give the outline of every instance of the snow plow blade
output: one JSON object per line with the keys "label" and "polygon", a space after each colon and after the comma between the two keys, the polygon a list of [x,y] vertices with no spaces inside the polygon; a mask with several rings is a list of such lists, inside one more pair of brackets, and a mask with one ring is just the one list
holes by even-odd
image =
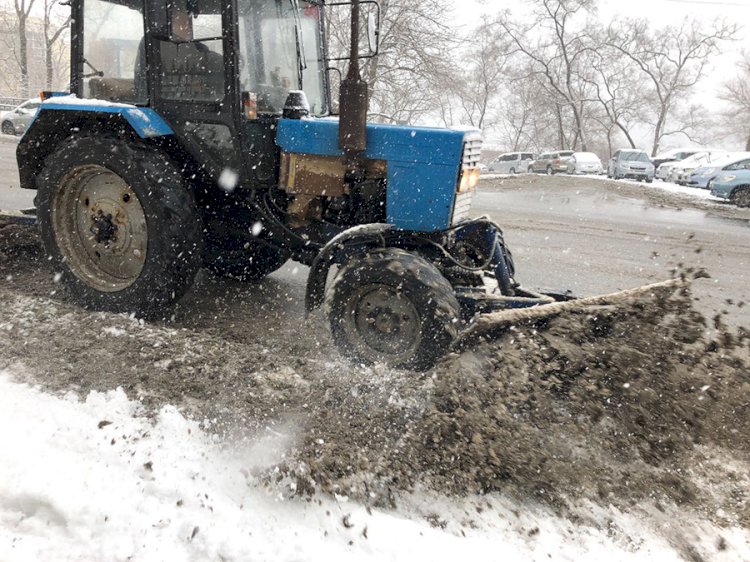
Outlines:
{"label": "snow plow blade", "polygon": [[0,209],[0,227],[12,224],[31,225],[35,225],[37,221],[35,209],[19,210],[4,210]]}
{"label": "snow plow blade", "polygon": [[549,300],[532,305],[529,297],[513,298],[504,309],[479,314],[462,336],[463,341],[496,336],[516,324],[531,323],[569,312],[581,312],[594,311],[598,308],[614,306],[636,300],[641,297],[661,294],[668,295],[686,284],[681,278],[665,281],[608,294],[582,298],[575,298],[559,295],[531,293],[536,300],[545,299]]}

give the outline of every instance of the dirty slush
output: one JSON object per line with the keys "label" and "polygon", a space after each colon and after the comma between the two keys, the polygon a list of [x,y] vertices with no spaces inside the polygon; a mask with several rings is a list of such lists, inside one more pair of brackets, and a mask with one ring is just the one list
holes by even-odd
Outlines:
{"label": "dirty slush", "polygon": [[305,497],[319,493],[337,493],[377,506],[396,505],[400,493],[419,488],[451,495],[483,494],[495,491],[548,504],[561,513],[581,499],[625,509],[644,501],[675,504],[721,524],[750,526],[747,475],[731,467],[750,461],[750,337],[746,330],[730,331],[719,316],[707,320],[693,308],[689,282],[704,274],[685,271],[686,284],[678,289],[509,328],[497,341],[476,341],[423,374],[351,366],[334,358],[323,321],[312,317],[300,328],[297,309],[286,318],[284,310],[274,309],[284,288],[274,280],[248,289],[203,277],[170,322],[145,323],[127,316],[86,311],[66,303],[43,257],[35,230],[22,227],[0,228],[0,369],[54,392],[108,390],[121,386],[153,413],[167,403],[179,405],[187,415],[213,421],[206,427],[233,440],[286,431],[292,437],[280,461],[257,472],[256,479],[275,490]]}

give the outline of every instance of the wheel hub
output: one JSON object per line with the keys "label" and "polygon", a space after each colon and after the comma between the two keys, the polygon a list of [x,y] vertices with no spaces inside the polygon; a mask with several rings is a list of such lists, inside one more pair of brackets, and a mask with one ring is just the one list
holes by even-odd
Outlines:
{"label": "wheel hub", "polygon": [[148,247],[147,227],[145,213],[135,192],[118,175],[103,167],[92,165],[71,170],[63,179],[54,199],[52,207],[54,231],[59,248],[73,274],[92,287],[103,292],[113,292],[123,290],[133,284],[143,270]]}
{"label": "wheel hub", "polygon": [[112,214],[104,214],[102,210],[99,210],[97,215],[92,215],[91,219],[92,223],[91,232],[94,234],[96,243],[108,246],[109,242],[116,241],[117,230],[117,226],[112,222],[113,216]]}
{"label": "wheel hub", "polygon": [[351,316],[354,320],[354,328],[361,344],[373,351],[386,356],[400,355],[406,353],[419,341],[420,333],[420,318],[413,304],[395,288],[388,286],[371,287],[360,291],[359,298],[354,304]]}

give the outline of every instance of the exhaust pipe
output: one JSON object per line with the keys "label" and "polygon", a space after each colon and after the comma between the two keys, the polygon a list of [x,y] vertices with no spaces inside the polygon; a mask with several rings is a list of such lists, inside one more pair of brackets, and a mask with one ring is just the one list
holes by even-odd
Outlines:
{"label": "exhaust pipe", "polygon": [[359,0],[353,0],[351,14],[351,46],[350,63],[347,75],[342,81],[340,87],[340,107],[339,146],[345,153],[350,171],[354,171],[353,162],[365,153],[367,147],[366,128],[367,113],[369,101],[368,84],[361,79],[359,63],[359,29],[360,7]]}

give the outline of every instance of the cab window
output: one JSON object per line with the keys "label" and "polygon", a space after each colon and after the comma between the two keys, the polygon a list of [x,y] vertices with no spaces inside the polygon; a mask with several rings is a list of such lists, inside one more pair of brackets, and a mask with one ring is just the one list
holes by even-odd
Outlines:
{"label": "cab window", "polygon": [[144,24],[140,5],[136,2],[120,2],[116,3],[99,0],[84,0],[84,44],[83,95],[90,98],[115,101],[146,102],[145,92],[137,94],[135,84],[135,77],[138,59],[143,57],[139,53],[143,50]]}

